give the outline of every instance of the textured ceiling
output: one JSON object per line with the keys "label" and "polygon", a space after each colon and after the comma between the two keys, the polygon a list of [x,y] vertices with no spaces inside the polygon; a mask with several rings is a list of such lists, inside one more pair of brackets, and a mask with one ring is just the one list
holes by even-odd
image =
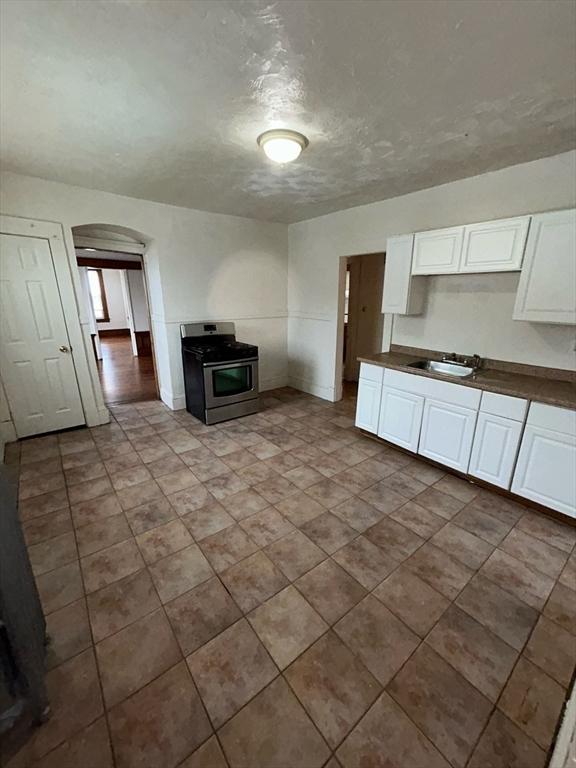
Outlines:
{"label": "textured ceiling", "polygon": [[[266,3],[258,0],[147,0],[2,0],[2,162],[5,169],[77,185],[194,208],[278,221],[296,221],[568,150],[575,144],[575,4],[569,0],[295,0]],[[257,134],[272,127],[291,127],[308,135],[311,144],[298,161],[286,167],[273,166],[256,147]]]}

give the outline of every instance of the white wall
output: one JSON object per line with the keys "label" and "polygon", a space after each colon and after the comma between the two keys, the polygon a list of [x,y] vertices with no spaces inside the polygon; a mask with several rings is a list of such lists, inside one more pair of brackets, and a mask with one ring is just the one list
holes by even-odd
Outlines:
{"label": "white wall", "polygon": [[121,274],[121,270],[117,269],[102,269],[102,274],[110,320],[107,322],[98,321],[97,326],[98,330],[107,330],[128,329],[127,310],[125,304],[122,287]]}
{"label": "white wall", "polygon": [[[288,325],[288,343],[290,364],[290,384],[330,399],[334,399],[335,385],[339,257],[384,250],[387,237],[391,235],[575,206],[576,151],[459,181],[400,197],[335,213],[289,226]],[[431,279],[426,314],[420,317],[395,317],[392,343],[461,352],[477,352],[486,357],[569,369],[574,366],[573,328],[512,321],[512,309],[518,276],[509,275],[444,276]]]}
{"label": "white wall", "polygon": [[[260,348],[260,380],[263,389],[285,385],[287,374],[287,295],[286,284],[287,262],[287,226],[180,208],[62,184],[6,172],[0,180],[0,210],[6,214],[63,223],[71,270],[79,299],[83,306],[71,230],[73,226],[98,223],[126,227],[141,233],[148,245],[144,258],[148,285],[160,387],[162,399],[172,407],[184,408],[184,397],[178,325],[183,322],[210,320],[231,320],[236,322],[238,340],[259,344]],[[87,328],[88,320],[85,307],[81,319]],[[97,377],[95,364],[91,371]]]}

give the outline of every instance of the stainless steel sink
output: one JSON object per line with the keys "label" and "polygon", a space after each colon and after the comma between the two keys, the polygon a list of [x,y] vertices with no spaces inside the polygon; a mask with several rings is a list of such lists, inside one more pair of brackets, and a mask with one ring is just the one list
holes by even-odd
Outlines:
{"label": "stainless steel sink", "polygon": [[416,368],[447,376],[452,376],[458,378],[466,378],[472,376],[477,370],[477,368],[468,366],[457,362],[449,362],[429,360],[420,360],[413,363],[408,364],[408,367]]}

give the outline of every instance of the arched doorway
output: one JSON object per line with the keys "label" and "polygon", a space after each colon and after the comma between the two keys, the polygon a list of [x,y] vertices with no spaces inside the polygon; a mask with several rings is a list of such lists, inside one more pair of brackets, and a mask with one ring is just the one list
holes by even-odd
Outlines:
{"label": "arched doorway", "polygon": [[155,364],[148,289],[144,258],[148,243],[142,234],[121,226],[96,223],[73,227],[72,232],[81,286],[89,318],[90,334],[104,401],[109,406],[159,398]]}

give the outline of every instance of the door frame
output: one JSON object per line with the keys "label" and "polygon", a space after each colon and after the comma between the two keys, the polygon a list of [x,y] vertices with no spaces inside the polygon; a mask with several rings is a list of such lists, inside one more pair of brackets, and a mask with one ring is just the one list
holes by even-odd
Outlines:
{"label": "door frame", "polygon": [[95,426],[109,422],[110,415],[103,401],[102,392],[94,388],[91,364],[94,368],[94,373],[97,377],[96,366],[92,348],[89,324],[80,320],[80,309],[75,291],[71,268],[65,243],[63,227],[57,223],[4,215],[0,215],[0,234],[23,236],[47,240],[50,248],[61,303],[71,348],[86,426]]}

